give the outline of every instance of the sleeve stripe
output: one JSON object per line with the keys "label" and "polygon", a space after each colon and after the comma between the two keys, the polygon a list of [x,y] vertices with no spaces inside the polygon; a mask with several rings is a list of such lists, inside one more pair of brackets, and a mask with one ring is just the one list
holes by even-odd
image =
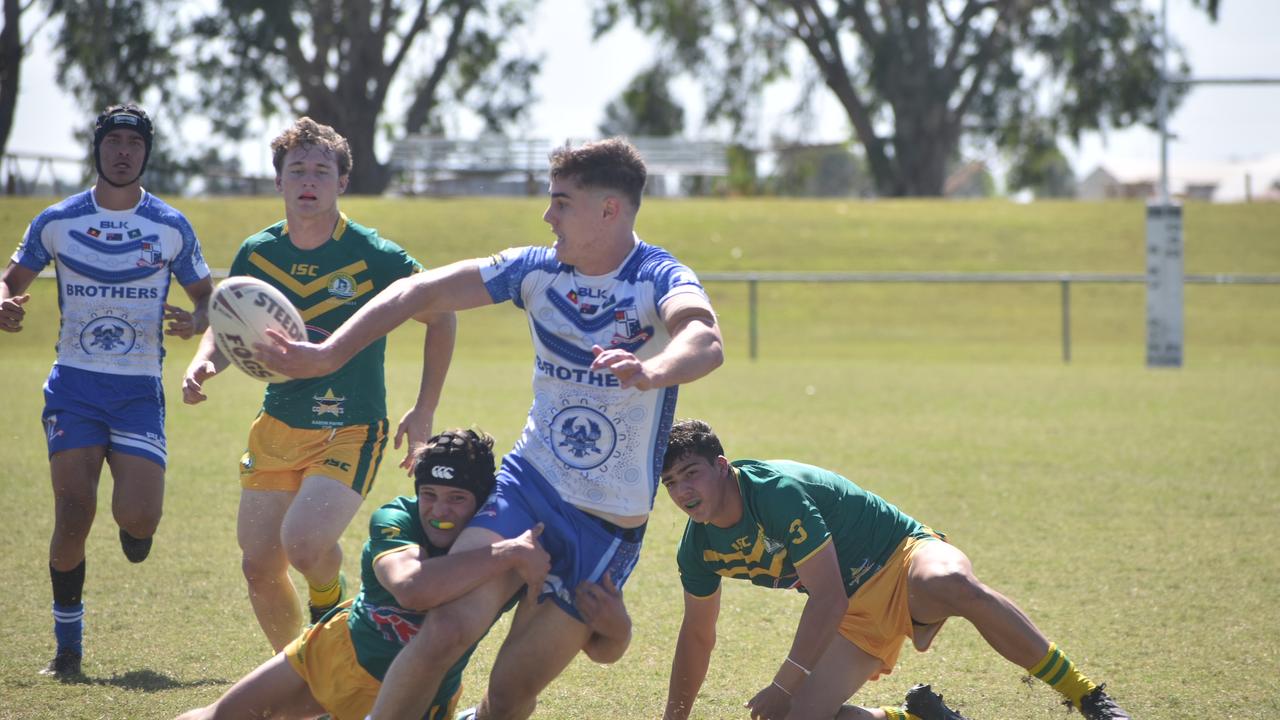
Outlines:
{"label": "sleeve stripe", "polygon": [[824,542],[804,557],[793,561],[793,565],[797,566],[797,567],[807,561],[824,548],[833,542],[833,538],[829,535],[824,541]]}

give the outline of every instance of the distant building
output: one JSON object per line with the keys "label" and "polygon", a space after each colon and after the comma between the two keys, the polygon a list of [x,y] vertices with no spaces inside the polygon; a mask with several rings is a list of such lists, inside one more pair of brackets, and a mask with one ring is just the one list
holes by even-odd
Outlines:
{"label": "distant building", "polygon": [[[1104,166],[1100,166],[1078,183],[1076,197],[1081,200],[1152,199],[1158,195],[1158,180],[1148,175],[1139,174],[1116,176]],[[1212,201],[1219,184],[1218,182],[1186,181],[1182,193],[1175,192],[1175,197],[1188,200]]]}

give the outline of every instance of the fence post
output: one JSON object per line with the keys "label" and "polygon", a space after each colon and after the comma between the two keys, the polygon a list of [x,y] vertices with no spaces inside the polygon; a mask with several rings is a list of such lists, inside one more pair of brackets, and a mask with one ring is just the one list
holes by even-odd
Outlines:
{"label": "fence post", "polygon": [[1071,359],[1070,340],[1070,284],[1069,280],[1063,279],[1061,283],[1062,311],[1062,346],[1063,362],[1068,365]]}
{"label": "fence post", "polygon": [[749,319],[749,357],[753,362],[757,357],[757,344],[758,340],[757,319],[757,287],[758,281],[751,278],[748,283]]}

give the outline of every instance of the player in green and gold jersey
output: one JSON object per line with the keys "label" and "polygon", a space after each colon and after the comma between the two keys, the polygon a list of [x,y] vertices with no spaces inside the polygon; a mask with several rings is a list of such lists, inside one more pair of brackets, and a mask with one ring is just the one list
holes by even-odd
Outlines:
{"label": "player in green and gold jersey", "polygon": [[[389,437],[384,378],[385,341],[378,341],[328,376],[269,384],[261,411],[253,424],[240,466],[242,490],[237,531],[251,603],[268,640],[277,651],[294,637],[302,623],[299,601],[287,574],[291,564],[307,579],[312,623],[339,602],[343,596],[342,553],[337,541],[371,487]],[[286,219],[245,240],[231,266],[231,274],[257,277],[280,289],[299,310],[312,340],[321,341],[388,285],[423,268],[398,245],[347,218],[338,208],[338,197],[347,187],[352,161],[348,142],[332,128],[303,117],[271,143],[277,188],[284,200]],[[395,448],[408,438],[408,449],[400,467],[408,468],[413,454],[431,433],[432,422],[454,347],[457,323],[451,312],[417,316],[427,327],[421,385],[415,405],[402,418],[395,435]],[[205,400],[204,383],[228,365],[207,332],[183,379],[184,401],[192,405]]]}
{"label": "player in green and gold jersey", "polygon": [[948,617],[960,616],[972,623],[994,651],[1052,686],[1089,720],[1125,720],[1130,717],[1099,687],[1086,678],[1011,600],[976,579],[966,554],[883,499],[829,470],[792,461],[726,460],[721,442],[706,422],[691,419],[673,425],[660,479],[672,499],[689,517],[677,556],[684,591],[684,615],[671,672],[665,720],[686,719],[708,670],[719,609],[721,577],[740,578],[766,587],[795,589],[808,595],[790,649],[771,681],[747,702],[753,720],[781,720],[786,717],[894,720],[964,720],[926,685],[911,688],[903,707],[861,708],[843,704],[867,681],[892,671],[905,638],[923,652]]}
{"label": "player in green and gold jersey", "polygon": [[[292,717],[329,713],[336,720],[362,720],[372,707],[388,665],[421,627],[426,611],[461,595],[493,576],[512,569],[537,588],[550,568],[549,557],[538,541],[540,527],[484,548],[449,555],[449,549],[494,485],[493,439],[483,432],[455,429],[431,437],[414,468],[415,496],[396,498],[373,513],[361,560],[363,588],[353,601],[341,605],[236,684],[213,705],[184,714],[180,720],[211,720],[219,718]],[[630,624],[621,595],[606,577],[603,585],[584,582],[576,590],[592,635],[585,651],[598,662],[612,662],[621,656],[630,638]],[[460,694],[461,677],[474,649],[473,644],[446,676],[423,718],[430,720],[450,720]]]}

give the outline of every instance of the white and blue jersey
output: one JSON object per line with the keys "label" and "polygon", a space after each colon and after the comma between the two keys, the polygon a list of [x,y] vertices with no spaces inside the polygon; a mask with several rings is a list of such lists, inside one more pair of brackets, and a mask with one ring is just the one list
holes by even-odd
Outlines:
{"label": "white and blue jersey", "polygon": [[533,373],[533,401],[525,428],[510,455],[531,466],[569,503],[583,509],[625,516],[646,515],[651,511],[676,402],[677,387],[643,390],[621,387],[618,378],[608,371],[591,372],[592,346],[627,349],[643,361],[659,353],[671,339],[658,309],[671,298],[686,293],[707,297],[695,274],[665,250],[638,240],[634,249],[617,270],[605,276],[585,276],[557,260],[553,248],[531,247],[507,249],[481,264],[481,275],[494,303],[510,301],[526,311],[535,353]]}
{"label": "white and blue jersey", "polygon": [[161,376],[163,304],[166,300],[171,273],[184,287],[208,277],[210,271],[202,256],[197,238],[185,217],[152,194],[144,192],[139,205],[127,210],[109,210],[98,207],[90,189],[44,210],[32,221],[12,261],[35,272],[55,263],[61,318],[56,365],[90,371],[121,375]]}

